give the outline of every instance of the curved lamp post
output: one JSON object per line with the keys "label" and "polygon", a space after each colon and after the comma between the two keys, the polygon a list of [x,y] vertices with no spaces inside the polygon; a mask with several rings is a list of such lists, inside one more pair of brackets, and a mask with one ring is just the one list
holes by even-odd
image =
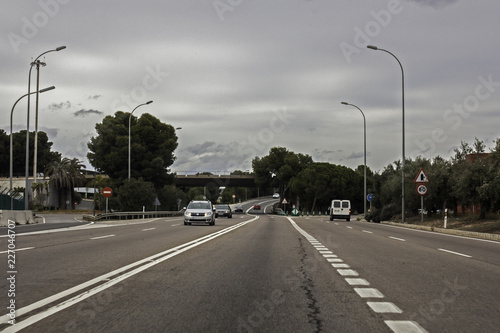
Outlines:
{"label": "curved lamp post", "polygon": [[[28,195],[28,184],[29,162],[29,129],[30,107],[30,98],[28,98],[27,111],[27,123],[26,146],[26,157],[25,172],[26,176],[25,193],[25,210],[28,210],[28,202],[29,204]],[[28,91],[27,95],[31,95],[30,91],[31,85],[31,72],[33,65],[37,65],[37,71],[41,63],[37,60],[42,56],[48,53],[52,52],[56,52],[62,50],[66,48],[66,46],[60,46],[55,49],[49,50],[44,52],[37,57],[30,65],[28,85]],[[36,161],[37,141],[37,127],[36,125],[35,136],[35,143],[34,141],[35,153],[34,158]],[[38,87],[38,79],[37,82],[37,92],[39,92]],[[35,117],[38,118],[38,111]],[[33,172],[36,173],[36,168]],[[37,102],[38,100],[38,93],[37,95]]]}
{"label": "curved lamp post", "polygon": [[364,196],[363,200],[364,204],[364,216],[366,220],[367,203],[366,205],[367,197],[367,185],[366,164],[366,119],[364,114],[362,110],[357,106],[356,105],[345,102],[341,102],[341,104],[346,105],[352,106],[358,109],[361,113],[363,117],[364,125]]}
{"label": "curved lamp post", "polygon": [[[31,94],[38,93],[42,93],[51,90],[56,89],[54,88],[56,87],[52,86],[51,87],[45,88],[39,91],[34,92],[26,94],[20,97],[14,104],[11,111],[10,124],[10,189],[11,201],[11,205],[10,209],[13,210],[13,199],[12,195],[13,185],[13,115],[14,109],[18,102],[23,98]],[[24,186],[27,187],[27,184]],[[25,196],[25,200],[26,202],[26,198]]]}
{"label": "curved lamp post", "polygon": [[384,49],[382,49],[372,45],[368,45],[367,48],[374,50],[379,50],[387,53],[394,57],[398,63],[401,69],[402,77],[402,223],[405,223],[405,114],[404,91],[404,72],[403,67],[401,63],[397,57],[392,53]]}
{"label": "curved lamp post", "polygon": [[148,102],[141,104],[135,107],[129,116],[129,131],[128,150],[128,178],[130,181],[131,175],[131,117],[134,111],[141,106],[150,104],[154,101],[148,101]]}

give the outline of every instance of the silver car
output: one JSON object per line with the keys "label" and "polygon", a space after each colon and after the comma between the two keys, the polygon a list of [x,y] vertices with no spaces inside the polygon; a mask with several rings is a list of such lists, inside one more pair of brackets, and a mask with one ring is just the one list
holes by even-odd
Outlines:
{"label": "silver car", "polygon": [[190,225],[193,223],[205,223],[209,225],[215,225],[215,209],[210,201],[191,201],[185,209],[184,216],[184,225]]}

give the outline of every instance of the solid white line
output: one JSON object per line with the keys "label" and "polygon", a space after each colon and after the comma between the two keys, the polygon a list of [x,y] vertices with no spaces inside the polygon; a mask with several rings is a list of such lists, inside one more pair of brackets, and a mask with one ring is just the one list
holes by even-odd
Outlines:
{"label": "solid white line", "polygon": [[404,239],[395,237],[389,236],[389,238],[400,241],[407,241]]}
{"label": "solid white line", "polygon": [[393,332],[398,333],[426,333],[428,332],[417,323],[413,321],[398,321],[386,320],[385,323],[391,328]]}
{"label": "solid white line", "polygon": [[457,252],[452,251],[444,249],[438,248],[438,250],[449,253],[465,257],[469,258],[473,257],[472,256],[464,254]]}
{"label": "solid white line", "polygon": [[114,234],[113,235],[109,235],[101,236],[90,238],[92,240],[100,239],[105,238],[113,237],[117,235]]}
{"label": "solid white line", "polygon": [[157,228],[149,228],[145,229],[142,229],[142,231],[147,231],[154,230]]}
{"label": "solid white line", "polygon": [[[29,248],[25,248],[15,249],[14,252],[20,251],[27,250],[35,249],[35,247],[27,247]],[[0,254],[7,253],[9,252],[7,251],[1,251]]]}
{"label": "solid white line", "polygon": [[173,224],[175,225],[170,225],[173,226],[178,226],[182,224]]}

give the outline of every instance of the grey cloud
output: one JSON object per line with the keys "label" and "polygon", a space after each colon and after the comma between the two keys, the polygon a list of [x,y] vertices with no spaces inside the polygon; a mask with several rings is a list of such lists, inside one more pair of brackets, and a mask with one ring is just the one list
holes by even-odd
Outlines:
{"label": "grey cloud", "polygon": [[55,103],[50,104],[48,108],[52,110],[57,110],[65,108],[71,108],[71,102],[69,101],[65,101],[67,102]]}
{"label": "grey cloud", "polygon": [[88,96],[87,99],[92,100],[96,100],[102,97],[102,95],[91,95],[93,96]]}
{"label": "grey cloud", "polygon": [[102,112],[97,110],[89,109],[90,110],[81,109],[81,110],[74,112],[75,117],[84,117],[90,114],[95,114],[100,115],[104,113]]}

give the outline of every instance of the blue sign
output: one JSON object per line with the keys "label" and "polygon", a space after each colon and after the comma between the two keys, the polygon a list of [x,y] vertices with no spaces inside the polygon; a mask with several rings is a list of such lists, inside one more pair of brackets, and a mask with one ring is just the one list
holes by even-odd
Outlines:
{"label": "blue sign", "polygon": [[374,194],[368,194],[367,197],[367,199],[370,203],[374,198]]}

